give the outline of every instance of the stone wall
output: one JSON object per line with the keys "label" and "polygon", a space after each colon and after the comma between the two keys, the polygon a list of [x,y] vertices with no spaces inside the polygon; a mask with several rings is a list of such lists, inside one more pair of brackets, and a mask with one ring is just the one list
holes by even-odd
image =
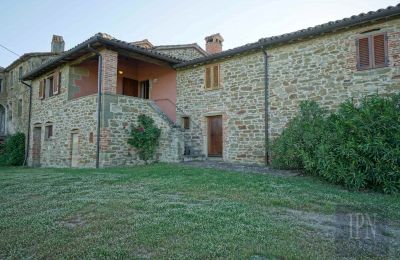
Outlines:
{"label": "stone wall", "polygon": [[[64,66],[61,70],[62,76],[61,85],[59,94],[42,100],[39,99],[39,81],[43,78],[39,78],[33,81],[32,125],[31,126],[31,133],[34,127],[41,127],[41,166],[48,167],[70,167],[71,163],[71,137],[74,132],[79,133],[79,141],[80,167],[95,167],[95,151],[96,149],[95,142],[90,142],[89,137],[92,132],[95,137],[96,129],[96,113],[97,95],[93,95],[71,100],[68,99],[69,73],[69,66]],[[45,126],[49,124],[53,124],[53,137],[49,139],[45,139]],[[32,153],[33,135],[31,134],[29,165],[32,165]]]}
{"label": "stone wall", "polygon": [[[377,93],[381,94],[398,93],[400,88],[400,19],[396,19],[330,34],[303,41],[268,48],[269,106],[269,138],[272,139],[279,135],[290,119],[297,115],[300,102],[304,100],[315,100],[325,108],[332,111],[338,108],[339,104],[351,98],[356,102],[366,95]],[[189,130],[185,130],[185,145],[190,146],[207,154],[207,127],[206,116],[219,114],[223,115],[224,136],[223,145],[224,152],[223,157],[226,161],[258,163],[263,162],[264,150],[264,70],[263,55],[261,51],[253,54],[245,54],[220,61],[223,86],[220,90],[208,91],[204,90],[204,66],[191,67],[179,70],[177,76],[177,107],[178,117],[189,116],[193,127]],[[356,64],[356,40],[360,33],[378,28],[382,32],[387,32],[388,38],[389,67],[358,71]]]}
{"label": "stone wall", "polygon": [[263,163],[265,158],[264,107],[264,59],[262,53],[248,54],[226,60],[220,63],[221,88],[214,90],[206,90],[204,86],[205,70],[204,66],[180,70],[177,73],[177,109],[178,119],[185,115],[190,117],[191,128],[185,131],[185,145],[190,147],[207,155],[207,116],[222,115],[223,123],[223,159],[227,161],[249,163]]}
{"label": "stone wall", "polygon": [[186,60],[191,60],[197,58],[204,57],[204,54],[198,51],[197,49],[191,47],[190,48],[186,48],[166,49],[157,49],[156,47],[155,51],[169,55],[179,59]]}
{"label": "stone wall", "polygon": [[[400,92],[400,20],[397,19],[323,36],[297,43],[288,44],[269,49],[269,112],[270,133],[272,138],[279,135],[290,119],[297,113],[300,102],[304,100],[315,100],[325,108],[332,111],[336,109],[340,103],[352,98],[356,101],[367,95],[375,93],[384,94]],[[381,32],[387,32],[388,40],[389,67],[358,71],[356,65],[356,40],[360,33],[379,28]]]}
{"label": "stone wall", "polygon": [[[29,99],[29,89],[19,81],[19,68],[22,67],[23,75],[45,62],[49,59],[54,57],[54,55],[42,55],[40,56],[35,56],[31,57],[26,60],[16,64],[5,73],[4,74],[3,86],[4,92],[0,94],[0,104],[6,108],[6,134],[12,134],[19,132],[27,133],[28,127]],[[22,111],[18,113],[18,104],[20,99],[22,102]]]}
{"label": "stone wall", "polygon": [[102,140],[104,140],[101,147],[101,160],[102,166],[135,165],[145,163],[139,159],[138,154],[135,149],[126,142],[130,137],[131,125],[137,125],[137,115],[144,114],[154,119],[155,123],[161,130],[161,134],[159,146],[156,152],[156,160],[164,162],[177,162],[182,160],[183,150],[183,140],[182,129],[169,120],[167,116],[161,112],[157,106],[150,100],[120,95],[113,95],[109,94],[104,96],[103,111]]}

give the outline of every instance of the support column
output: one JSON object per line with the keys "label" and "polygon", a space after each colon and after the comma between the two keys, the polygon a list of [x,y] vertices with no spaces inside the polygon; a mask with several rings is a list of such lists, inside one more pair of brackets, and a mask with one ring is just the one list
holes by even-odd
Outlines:
{"label": "support column", "polygon": [[102,70],[102,81],[103,93],[106,94],[116,94],[117,92],[117,75],[118,57],[118,53],[114,51],[105,49],[105,50],[100,51],[100,55],[101,54],[103,59]]}

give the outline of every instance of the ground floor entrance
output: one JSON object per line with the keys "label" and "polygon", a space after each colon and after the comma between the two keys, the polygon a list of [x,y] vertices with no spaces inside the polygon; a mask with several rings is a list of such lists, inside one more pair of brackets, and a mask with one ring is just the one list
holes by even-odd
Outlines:
{"label": "ground floor entrance", "polygon": [[78,148],[79,142],[79,138],[78,133],[72,133],[71,138],[71,167],[78,167],[79,159],[79,152]]}
{"label": "ground floor entrance", "polygon": [[222,117],[223,116],[220,115],[216,116],[211,116],[207,117],[208,125],[208,156],[211,157],[222,157],[223,153],[223,136],[222,121]]}
{"label": "ground floor entrance", "polygon": [[41,127],[34,127],[33,132],[32,154],[32,166],[35,167],[40,167],[41,148],[41,131],[42,133]]}

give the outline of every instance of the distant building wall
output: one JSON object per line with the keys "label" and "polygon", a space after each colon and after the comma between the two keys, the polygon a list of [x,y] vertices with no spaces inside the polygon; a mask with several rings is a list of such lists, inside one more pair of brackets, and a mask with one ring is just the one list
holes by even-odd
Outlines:
{"label": "distant building wall", "polygon": [[[24,61],[14,64],[5,74],[5,79],[3,83],[4,93],[0,94],[2,101],[6,108],[6,134],[13,134],[17,132],[22,132],[26,134],[28,130],[29,95],[29,88],[20,82],[20,70],[24,74],[41,65],[41,64],[54,57],[54,55],[43,55],[39,56],[33,56]],[[19,109],[23,109],[20,112]]]}
{"label": "distant building wall", "polygon": [[156,49],[158,48],[154,49],[158,52],[162,53],[175,57],[179,59],[186,60],[191,60],[197,58],[204,57],[205,55],[196,49],[194,48],[187,48],[167,49]]}

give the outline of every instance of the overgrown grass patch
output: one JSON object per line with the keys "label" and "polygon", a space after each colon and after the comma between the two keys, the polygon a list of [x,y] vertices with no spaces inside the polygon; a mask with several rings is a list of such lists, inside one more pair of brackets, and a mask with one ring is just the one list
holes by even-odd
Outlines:
{"label": "overgrown grass patch", "polygon": [[0,168],[0,258],[61,258],[119,258],[248,258],[252,257],[331,258],[335,256],[337,245],[334,240],[334,222],[336,207],[344,205],[359,212],[380,214],[387,222],[391,250],[388,255],[394,257],[400,254],[395,242],[399,240],[400,196],[374,193],[351,192],[309,177],[280,177],[187,167],[174,164],[156,164],[130,168],[96,169],[52,169]]}

